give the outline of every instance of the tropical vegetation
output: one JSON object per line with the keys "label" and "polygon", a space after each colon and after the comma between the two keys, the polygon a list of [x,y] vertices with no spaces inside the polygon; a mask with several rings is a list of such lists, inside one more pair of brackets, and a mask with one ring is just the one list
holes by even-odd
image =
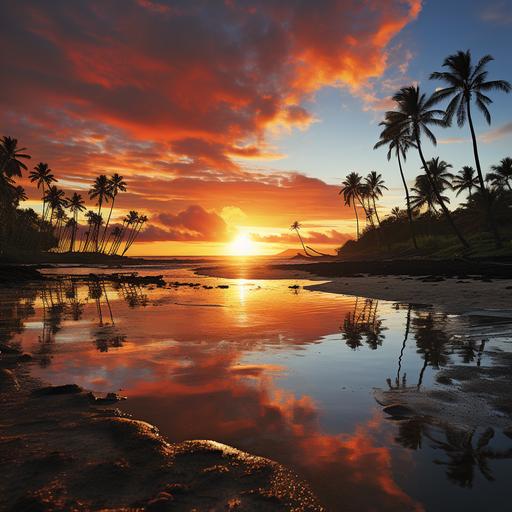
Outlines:
{"label": "tropical vegetation", "polygon": [[[65,253],[94,253],[108,255],[125,255],[137,238],[148,221],[146,216],[132,209],[120,222],[112,222],[114,205],[119,194],[127,191],[127,185],[122,176],[115,172],[111,177],[101,173],[94,181],[87,195],[96,208],[87,209],[85,197],[78,192],[67,193],[60,187],[53,171],[47,163],[39,162],[28,172],[28,162],[32,157],[26,153],[26,148],[19,147],[17,139],[5,135],[0,141],[0,257],[18,256],[27,253],[39,253],[47,251]],[[31,208],[21,208],[21,203],[28,199],[25,188],[16,182],[23,178],[26,171],[28,180],[40,191],[41,205],[40,214]]]}

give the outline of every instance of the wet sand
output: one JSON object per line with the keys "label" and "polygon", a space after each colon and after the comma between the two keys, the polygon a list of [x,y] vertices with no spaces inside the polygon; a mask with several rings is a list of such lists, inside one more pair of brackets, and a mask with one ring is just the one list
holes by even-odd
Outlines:
{"label": "wet sand", "polygon": [[154,426],[128,417],[115,408],[118,396],[96,397],[75,385],[44,387],[30,376],[25,357],[12,353],[2,357],[0,372],[0,405],[2,412],[0,428],[0,466],[4,469],[0,483],[0,510],[48,511],[89,510],[136,510],[159,511],[204,510],[319,511],[323,510],[307,485],[286,468],[268,459],[251,455],[214,441],[189,441],[173,444],[165,440]]}

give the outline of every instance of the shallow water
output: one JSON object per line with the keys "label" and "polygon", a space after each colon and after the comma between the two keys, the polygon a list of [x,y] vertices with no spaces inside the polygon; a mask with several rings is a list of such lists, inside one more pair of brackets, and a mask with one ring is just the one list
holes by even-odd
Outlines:
{"label": "shallow water", "polygon": [[[63,282],[3,291],[0,297],[0,341],[20,342],[25,351],[39,355],[32,369],[38,377],[55,384],[74,382],[96,391],[119,391],[130,398],[121,407],[138,418],[154,423],[170,440],[211,439],[281,462],[306,480],[329,510],[509,510],[511,458],[477,454],[478,431],[474,435],[474,451],[468,455],[467,442],[462,449],[461,434],[409,422],[399,424],[386,419],[373,394],[373,389],[407,385],[420,391],[435,386],[435,371],[453,363],[489,365],[486,349],[510,350],[512,339],[507,319],[448,316],[434,310],[351,296],[326,294],[303,289],[308,281],[219,279],[194,275],[189,264],[143,272],[164,273],[167,280],[201,285],[159,288],[108,284]],[[490,443],[492,454],[508,454],[512,441],[498,431]],[[73,273],[88,273],[92,269],[74,269]]]}

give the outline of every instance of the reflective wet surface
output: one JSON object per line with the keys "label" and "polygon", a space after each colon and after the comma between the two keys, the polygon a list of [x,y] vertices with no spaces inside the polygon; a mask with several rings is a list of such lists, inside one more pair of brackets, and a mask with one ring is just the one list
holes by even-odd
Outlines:
{"label": "reflective wet surface", "polygon": [[[431,308],[304,290],[307,281],[220,279],[197,276],[186,267],[158,270],[171,285],[163,287],[113,283],[104,280],[70,279],[5,290],[0,295],[0,342],[17,343],[37,357],[32,366],[34,374],[54,384],[75,383],[96,391],[119,391],[129,399],[121,405],[125,411],[154,424],[171,440],[212,439],[279,461],[307,480],[328,510],[509,510],[509,481],[512,468],[512,440],[499,429],[444,429],[416,419],[390,422],[375,399],[373,389],[414,388],[419,392],[436,386],[436,372],[453,364],[488,366],[492,363],[488,350],[510,351],[512,338],[508,319],[448,316]],[[85,276],[91,269],[79,269]]]}

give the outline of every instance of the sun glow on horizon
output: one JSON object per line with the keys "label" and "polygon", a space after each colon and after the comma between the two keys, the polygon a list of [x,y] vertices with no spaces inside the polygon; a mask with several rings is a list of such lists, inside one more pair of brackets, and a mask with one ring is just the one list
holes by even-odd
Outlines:
{"label": "sun glow on horizon", "polygon": [[250,236],[244,233],[239,233],[236,237],[228,246],[228,254],[235,256],[244,256],[253,255],[258,253],[256,245],[250,237]]}

